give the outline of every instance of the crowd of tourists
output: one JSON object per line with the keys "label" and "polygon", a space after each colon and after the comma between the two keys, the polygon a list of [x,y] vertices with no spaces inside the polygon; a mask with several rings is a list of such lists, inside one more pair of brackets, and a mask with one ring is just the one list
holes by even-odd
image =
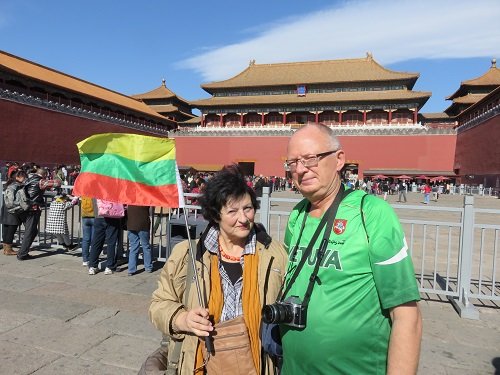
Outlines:
{"label": "crowd of tourists", "polygon": [[[383,196],[383,200],[387,200],[388,195],[398,195],[397,202],[406,203],[407,199],[406,195],[410,190],[413,183],[409,179],[389,180],[374,179],[374,180],[367,178],[365,180],[354,183],[354,184],[348,180],[347,185],[356,189],[361,189],[370,194]],[[449,183],[436,182],[430,183],[426,181],[418,184],[415,181],[416,191],[423,194],[423,204],[429,204],[431,195],[433,200],[437,202],[441,194],[450,194],[451,184]]]}
{"label": "crowd of tourists", "polygon": [[[4,200],[0,219],[3,226],[3,250],[5,255],[16,255],[21,262],[32,257],[29,253],[32,244],[38,233],[41,213],[46,208],[47,216],[45,232],[53,235],[64,251],[73,250],[78,246],[71,241],[66,212],[76,205],[80,204],[82,232],[81,244],[82,254],[82,265],[88,268],[89,275],[94,275],[100,271],[98,266],[101,253],[105,252],[106,256],[104,275],[111,275],[116,271],[118,262],[123,250],[121,231],[126,228],[129,242],[128,263],[128,275],[134,275],[137,271],[138,258],[141,250],[143,255],[144,271],[153,272],[153,262],[150,243],[151,231],[151,219],[154,207],[125,206],[115,202],[110,202],[89,197],[73,197],[69,187],[63,189],[62,186],[73,185],[80,170],[79,166],[58,165],[53,167],[42,167],[34,163],[7,162],[0,169],[4,186]],[[284,190],[291,187],[291,180],[275,176],[267,177],[261,175],[244,177],[248,187],[254,190],[257,196],[262,196],[263,188],[268,186],[271,192]],[[215,173],[189,173],[181,175],[184,193],[202,193],[208,181],[212,179]],[[20,250],[16,252],[13,247],[15,234],[22,224],[24,228]],[[47,191],[52,193],[47,208],[44,195]],[[195,197],[187,203],[199,204]],[[117,211],[110,214],[109,210]]]}
{"label": "crowd of tourists", "polygon": [[[142,247],[145,272],[151,272],[153,268],[150,241],[150,227],[153,208],[129,206],[123,208],[116,218],[99,212],[99,206],[110,204],[88,197],[74,197],[60,187],[73,184],[79,172],[79,166],[58,165],[52,168],[42,167],[34,163],[7,162],[0,170],[4,183],[5,203],[2,208],[3,238],[3,249],[5,255],[16,255],[19,260],[30,259],[29,249],[37,235],[41,213],[45,203],[43,196],[46,191],[53,191],[53,197],[47,212],[46,232],[54,235],[64,250],[72,250],[76,247],[69,235],[67,219],[67,211],[77,204],[81,204],[82,240],[82,264],[88,268],[91,275],[98,272],[98,260],[106,242],[107,259],[105,274],[112,274],[116,270],[119,253],[116,249],[122,247],[120,231],[127,227],[130,246],[128,271],[131,276],[137,272],[137,260]],[[385,201],[388,195],[398,194],[398,202],[406,202],[409,185],[405,180],[394,181],[365,179],[353,182],[347,179],[345,183],[348,188],[363,190],[369,194],[382,195]],[[290,177],[253,175],[244,177],[246,185],[254,191],[257,197],[262,197],[263,187],[268,187],[270,192],[277,191],[294,190],[299,193]],[[188,172],[181,175],[183,190],[187,193],[202,193],[206,185],[214,176],[215,172]],[[432,186],[425,183],[419,187],[424,197],[423,203],[429,204],[431,193],[436,202],[440,194],[448,192],[450,187],[436,184]],[[21,223],[25,228],[20,250],[16,252],[12,247],[15,234]],[[187,203],[198,204],[198,198],[188,198]]]}
{"label": "crowd of tourists", "polygon": [[[264,187],[269,187],[271,193],[274,191],[284,191],[293,189],[292,179],[278,176],[250,175],[245,177],[246,184],[250,187],[255,190],[257,196],[261,198]],[[209,180],[214,176],[215,172],[189,172],[185,174],[181,174],[181,178],[184,192],[189,193],[200,193],[208,180]]]}
{"label": "crowd of tourists", "polygon": [[9,161],[0,167],[1,181],[7,181],[15,171],[21,170],[27,173],[28,175],[35,174],[38,169],[44,169],[47,176],[48,176],[52,179],[60,181],[62,185],[73,185],[80,171],[80,167],[76,165],[69,165],[59,164],[52,167],[42,166],[34,162],[22,163]]}

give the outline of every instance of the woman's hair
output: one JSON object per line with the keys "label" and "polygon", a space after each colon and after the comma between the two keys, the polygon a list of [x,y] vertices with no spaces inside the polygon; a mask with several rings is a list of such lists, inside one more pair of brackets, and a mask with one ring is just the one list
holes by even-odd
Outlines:
{"label": "woman's hair", "polygon": [[15,182],[17,177],[24,177],[25,179],[28,177],[27,173],[23,170],[21,169],[15,170],[17,171],[12,172],[10,177],[5,184],[5,188]]}
{"label": "woman's hair", "polygon": [[205,187],[198,201],[201,208],[201,212],[205,219],[212,224],[216,223],[220,221],[220,214],[221,210],[230,200],[242,198],[247,194],[249,194],[254,208],[258,210],[259,206],[256,195],[253,189],[247,185],[243,174],[238,166],[234,164],[225,167],[206,182]]}
{"label": "woman's hair", "polygon": [[18,170],[15,174],[14,178],[21,177],[28,178],[28,173],[27,175],[26,171],[22,170]]}

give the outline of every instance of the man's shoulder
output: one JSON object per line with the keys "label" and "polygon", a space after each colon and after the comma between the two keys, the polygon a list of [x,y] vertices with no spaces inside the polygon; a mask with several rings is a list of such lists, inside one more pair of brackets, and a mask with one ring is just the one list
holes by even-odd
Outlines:
{"label": "man's shoulder", "polygon": [[292,210],[292,213],[298,213],[305,210],[306,207],[309,202],[306,198],[304,198],[294,206]]}
{"label": "man's shoulder", "polygon": [[381,210],[382,212],[388,210],[392,210],[392,209],[388,202],[374,195],[367,194],[367,193],[361,190],[356,190],[351,193],[344,199],[342,203],[343,205],[351,208],[362,209],[364,213],[368,212],[377,211]]}

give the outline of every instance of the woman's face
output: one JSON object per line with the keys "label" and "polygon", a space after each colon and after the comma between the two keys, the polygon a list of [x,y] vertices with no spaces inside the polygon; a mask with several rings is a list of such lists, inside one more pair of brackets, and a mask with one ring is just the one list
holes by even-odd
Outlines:
{"label": "woman's face", "polygon": [[220,215],[219,227],[221,232],[222,232],[230,238],[239,239],[246,239],[254,225],[255,211],[249,194],[247,194],[241,198],[233,198],[229,199],[226,205],[221,208]]}
{"label": "woman's face", "polygon": [[21,183],[25,183],[23,182],[27,179],[26,178],[25,176],[16,176],[16,180]]}

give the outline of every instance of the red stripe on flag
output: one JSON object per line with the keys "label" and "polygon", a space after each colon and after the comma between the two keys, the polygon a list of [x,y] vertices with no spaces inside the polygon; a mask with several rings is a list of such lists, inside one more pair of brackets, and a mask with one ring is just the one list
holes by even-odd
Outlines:
{"label": "red stripe on flag", "polygon": [[83,172],[76,178],[73,194],[77,196],[86,196],[127,204],[146,206],[171,207],[179,207],[179,194],[177,184],[173,184],[158,186],[151,186],[140,183],[130,181],[87,172]]}

